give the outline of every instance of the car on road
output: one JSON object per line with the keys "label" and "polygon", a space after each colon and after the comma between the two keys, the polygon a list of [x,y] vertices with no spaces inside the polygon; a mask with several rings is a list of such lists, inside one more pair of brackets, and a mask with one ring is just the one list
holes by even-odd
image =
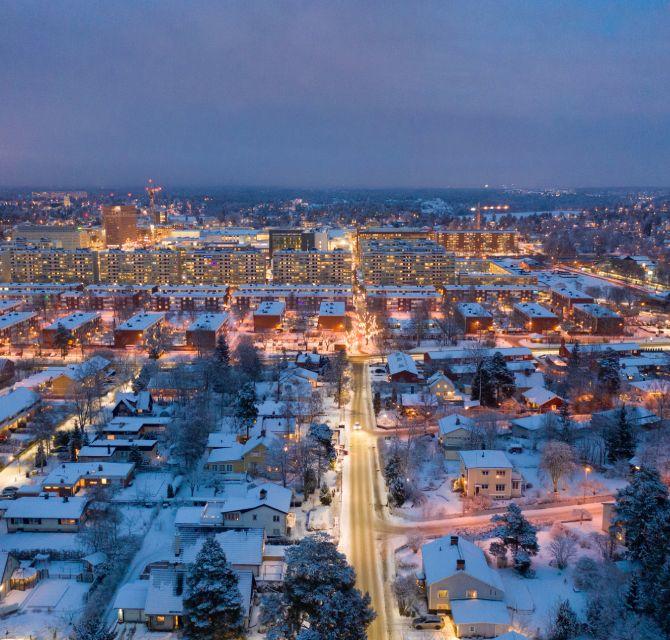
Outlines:
{"label": "car on road", "polygon": [[442,617],[438,615],[424,615],[413,619],[412,626],[416,629],[440,629],[444,627],[444,621]]}
{"label": "car on road", "polygon": [[6,486],[0,493],[0,498],[5,499],[13,499],[17,497],[18,491],[18,487],[12,486]]}
{"label": "car on road", "polygon": [[353,430],[361,430],[362,428],[360,422],[355,422],[353,425]]}

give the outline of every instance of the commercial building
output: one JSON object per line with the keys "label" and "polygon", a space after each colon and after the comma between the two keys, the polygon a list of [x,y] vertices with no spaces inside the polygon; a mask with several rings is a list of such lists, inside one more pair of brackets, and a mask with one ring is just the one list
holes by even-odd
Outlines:
{"label": "commercial building", "polygon": [[455,311],[455,317],[461,328],[464,333],[475,333],[492,329],[493,325],[493,318],[491,314],[478,303],[470,303],[465,302],[456,304]]}
{"label": "commercial building", "polygon": [[454,256],[447,253],[443,247],[430,240],[362,240],[360,246],[360,265],[363,281],[366,285],[393,285],[397,286],[412,285],[432,285],[438,287],[454,281]]}
{"label": "commercial building", "polygon": [[53,347],[59,331],[63,330],[67,331],[73,341],[82,344],[89,342],[92,337],[101,326],[102,322],[100,314],[95,312],[84,312],[78,311],[59,318],[42,330],[42,340],[44,345],[49,348]]}
{"label": "commercial building", "polygon": [[560,321],[557,315],[548,309],[537,303],[531,302],[521,302],[514,305],[512,317],[512,322],[530,332],[539,332],[557,330]]}
{"label": "commercial building", "polygon": [[619,314],[608,308],[598,304],[592,303],[578,303],[573,305],[572,309],[573,313],[573,320],[584,329],[595,335],[620,335],[624,333],[624,320]]}
{"label": "commercial building", "polygon": [[314,230],[307,230],[291,228],[269,228],[268,233],[269,249],[270,257],[273,257],[275,252],[285,250],[305,251],[319,249],[327,249],[327,233],[322,231]]}
{"label": "commercial building", "polygon": [[224,334],[229,318],[228,313],[206,313],[198,316],[188,327],[186,331],[186,342],[188,346],[201,350],[213,350],[219,337]]}
{"label": "commercial building", "polygon": [[347,284],[352,282],[352,257],[350,252],[338,249],[332,251],[322,250],[301,250],[286,249],[277,251],[272,254],[272,268],[273,282],[277,283],[314,284]]}
{"label": "commercial building", "polygon": [[142,346],[156,336],[165,318],[165,314],[157,312],[150,313],[142,312],[133,316],[118,326],[114,332],[114,346],[118,348],[134,345]]}
{"label": "commercial building", "polygon": [[518,235],[516,231],[466,229],[468,230],[436,230],[434,239],[448,251],[460,255],[508,255],[518,253]]}
{"label": "commercial building", "polygon": [[102,206],[102,222],[105,233],[106,246],[120,246],[129,242],[136,242],[139,237],[138,224],[138,211],[136,207],[131,205]]}
{"label": "commercial building", "polygon": [[34,245],[48,245],[53,248],[71,250],[88,248],[99,245],[102,234],[100,228],[88,228],[71,225],[34,225],[27,224],[15,226],[12,233],[12,241],[18,244],[24,243]]}

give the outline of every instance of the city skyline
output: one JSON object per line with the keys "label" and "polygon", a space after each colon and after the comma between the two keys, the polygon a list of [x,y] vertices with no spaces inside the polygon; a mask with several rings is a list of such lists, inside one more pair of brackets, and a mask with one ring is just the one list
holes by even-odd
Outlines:
{"label": "city skyline", "polygon": [[313,188],[406,188],[479,187],[483,185],[593,187],[669,184],[669,47],[664,37],[670,19],[666,3],[512,3],[387,3],[326,5],[298,2],[273,5],[164,2],[160,5],[69,3],[65,6],[9,2],[0,7],[0,55],[11,62],[0,71],[6,97],[0,105],[0,182],[4,186],[45,185],[102,187],[143,183],[148,176],[165,183],[197,187],[262,185]]}

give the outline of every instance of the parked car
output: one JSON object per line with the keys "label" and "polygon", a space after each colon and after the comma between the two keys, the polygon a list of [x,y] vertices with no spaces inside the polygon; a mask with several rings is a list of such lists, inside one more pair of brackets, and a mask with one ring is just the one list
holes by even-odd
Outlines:
{"label": "parked car", "polygon": [[509,453],[514,454],[520,454],[524,451],[522,446],[513,446],[508,449]]}
{"label": "parked car", "polygon": [[3,489],[0,493],[0,498],[5,499],[13,499],[17,497],[18,491],[18,487],[12,486],[8,486]]}
{"label": "parked car", "polygon": [[441,629],[444,625],[444,621],[441,616],[437,615],[424,615],[413,619],[412,624],[415,629]]}

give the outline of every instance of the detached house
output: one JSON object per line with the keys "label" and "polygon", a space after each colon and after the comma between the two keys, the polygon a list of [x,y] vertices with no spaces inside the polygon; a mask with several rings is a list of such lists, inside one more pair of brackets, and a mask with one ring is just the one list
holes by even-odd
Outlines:
{"label": "detached house", "polygon": [[3,516],[8,532],[77,532],[85,520],[89,499],[84,497],[68,497],[60,498],[47,495],[43,497],[22,497],[10,502]]}
{"label": "detached house", "polygon": [[459,451],[461,465],[459,482],[466,497],[473,497],[481,495],[496,499],[508,499],[522,496],[522,476],[514,470],[513,466],[503,451],[495,450],[472,450],[468,451]]}
{"label": "detached house", "polygon": [[505,593],[502,581],[496,570],[488,565],[484,552],[474,544],[456,535],[448,535],[423,545],[422,550],[422,572],[419,577],[424,583],[429,612],[450,612],[458,637],[481,637],[492,638],[510,630],[510,618],[504,600]]}
{"label": "detached house", "polygon": [[446,459],[455,460],[459,460],[459,450],[467,450],[475,440],[476,425],[472,419],[461,414],[451,414],[438,420],[438,440],[444,451]]}

